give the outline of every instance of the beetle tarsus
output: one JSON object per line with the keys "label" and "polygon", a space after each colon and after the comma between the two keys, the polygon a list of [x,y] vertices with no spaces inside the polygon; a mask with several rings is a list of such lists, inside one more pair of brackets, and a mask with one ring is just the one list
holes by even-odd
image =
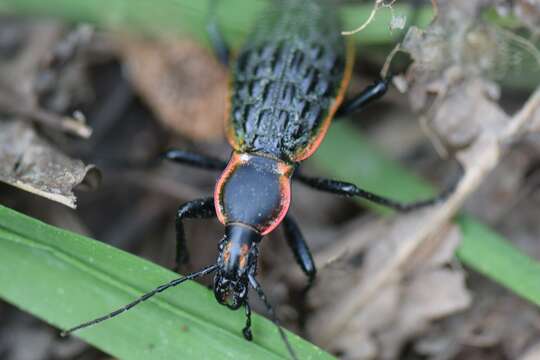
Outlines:
{"label": "beetle tarsus", "polygon": [[244,328],[242,330],[243,335],[246,340],[251,341],[253,340],[253,337],[251,329],[251,308],[248,302],[246,300],[245,307],[246,323]]}

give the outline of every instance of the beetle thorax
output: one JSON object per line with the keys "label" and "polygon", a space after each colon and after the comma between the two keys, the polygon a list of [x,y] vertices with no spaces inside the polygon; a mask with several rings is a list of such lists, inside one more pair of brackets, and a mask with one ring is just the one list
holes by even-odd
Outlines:
{"label": "beetle thorax", "polygon": [[215,189],[214,198],[218,218],[224,225],[235,224],[242,224],[252,228],[262,235],[269,233],[282,221],[288,210],[290,202],[290,182],[294,166],[273,158],[251,154],[234,152],[228,165],[218,181]]}

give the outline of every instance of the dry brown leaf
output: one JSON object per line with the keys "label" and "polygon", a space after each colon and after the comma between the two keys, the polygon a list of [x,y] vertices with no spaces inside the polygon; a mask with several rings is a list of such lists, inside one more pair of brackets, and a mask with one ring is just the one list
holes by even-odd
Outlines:
{"label": "dry brown leaf", "polygon": [[485,282],[479,277],[473,276],[469,281],[475,283],[475,301],[470,308],[460,314],[438,322],[435,326],[431,327],[427,335],[415,341],[414,346],[416,352],[434,360],[467,359],[474,359],[479,358],[473,354],[487,354],[495,352],[503,354],[505,359],[520,359],[528,352],[534,353],[532,345],[537,343],[540,335],[540,314],[534,305],[521,299],[491,282]]}
{"label": "dry brown leaf", "polygon": [[[85,122],[84,116],[80,113],[70,116],[61,115],[75,102],[88,95],[88,88],[84,76],[84,67],[81,61],[65,62],[70,65],[61,66],[57,69],[50,69],[44,60],[53,60],[58,44],[63,44],[64,28],[55,22],[47,21],[38,21],[30,23],[22,23],[17,25],[17,30],[23,33],[21,47],[12,58],[4,59],[0,62],[0,112],[16,116],[21,120],[34,122],[56,130],[60,130],[84,138],[88,138],[92,132]],[[47,97],[51,108],[46,110],[39,102],[43,97]],[[16,26],[9,23],[0,26]]]}
{"label": "dry brown leaf", "polygon": [[[317,308],[317,316],[308,323],[308,329],[317,341],[324,340],[324,336],[331,340],[327,343],[331,349],[345,352],[345,358],[358,359],[387,358],[392,360],[399,352],[401,345],[413,336],[426,330],[431,321],[464,309],[470,303],[470,297],[464,286],[464,275],[460,269],[449,270],[444,268],[452,261],[454,252],[459,243],[459,233],[454,226],[436,241],[415,250],[406,249],[414,240],[414,234],[420,226],[417,218],[408,217],[408,219],[398,218],[391,221],[377,221],[353,232],[367,233],[371,236],[362,268],[359,272],[352,267],[347,270],[321,271],[318,286],[314,290],[313,303]],[[344,261],[358,253],[342,249],[346,254]],[[335,293],[340,293],[340,298],[336,300]],[[336,329],[332,334],[326,331]],[[411,250],[410,254],[403,253]],[[330,250],[327,255],[333,254]]]}
{"label": "dry brown leaf", "polygon": [[413,278],[403,290],[402,294],[399,314],[390,327],[380,331],[378,338],[380,346],[380,358],[385,359],[398,359],[402,345],[413,336],[426,332],[429,328],[430,322],[454,314],[467,308],[471,301],[471,296],[465,287],[463,272],[457,270],[437,269],[430,272],[424,272]]}
{"label": "dry brown leaf", "polygon": [[0,181],[7,183],[16,187],[74,208],[76,207],[76,199],[72,191],[74,187],[82,183],[88,174],[92,169],[92,176],[96,176],[96,171],[93,166],[85,166],[82,161],[71,159],[54,148],[38,136],[31,125],[20,121],[0,121]]}
{"label": "dry brown leaf", "polygon": [[[93,166],[86,166],[79,160],[70,159],[37,134],[32,123],[36,123],[85,138],[90,136],[91,130],[84,122],[82,115],[77,119],[61,115],[68,108],[82,99],[87,89],[84,75],[85,63],[84,57],[78,57],[78,50],[89,43],[91,32],[88,28],[79,28],[74,32],[69,32],[66,40],[64,27],[55,22],[47,21],[22,22],[12,24],[7,22],[0,25],[16,27],[18,33],[22,33],[18,50],[10,57],[0,61],[0,112],[12,117],[0,119],[0,180],[24,190],[74,208],[76,199],[72,191],[74,187],[87,180],[83,185],[90,187],[98,186],[99,176]],[[40,102],[47,98],[47,108]]]}
{"label": "dry brown leaf", "polygon": [[366,308],[352,320],[348,331],[344,331],[336,341],[335,346],[336,349],[345,350],[344,359],[376,359],[381,357],[380,336],[379,330],[392,327],[392,322],[399,316],[401,291],[399,284],[395,282],[382,289],[376,301],[366,305]]}
{"label": "dry brown leaf", "polygon": [[519,360],[536,360],[540,359],[540,343],[536,343],[536,344],[530,347],[526,352]]}
{"label": "dry brown leaf", "polygon": [[226,69],[206,50],[196,43],[187,40],[149,41],[130,39],[123,39],[120,43],[121,54],[128,67],[130,78],[137,90],[166,126],[178,132],[196,140],[216,141],[223,138],[223,130],[224,114],[226,106]]}

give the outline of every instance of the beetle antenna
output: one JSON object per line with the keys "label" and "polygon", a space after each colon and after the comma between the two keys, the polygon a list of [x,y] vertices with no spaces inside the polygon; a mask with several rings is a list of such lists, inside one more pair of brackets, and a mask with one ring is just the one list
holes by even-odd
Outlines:
{"label": "beetle antenna", "polygon": [[143,295],[134,301],[108,314],[90,321],[81,324],[61,332],[61,336],[64,337],[76,331],[99,323],[112,318],[130,309],[157,294],[164,291],[169,288],[176,286],[186,281],[211,273],[217,269],[218,265],[214,264],[206,267],[198,271],[173,280],[165,284],[159,286],[153,290]]}
{"label": "beetle antenna", "polygon": [[291,345],[285,332],[281,326],[280,322],[276,315],[261,286],[258,282],[253,274],[249,274],[248,277],[251,285],[265,305],[267,311],[270,316],[272,321],[276,326],[282,339],[285,344],[287,349],[293,360],[299,360],[295,353]]}

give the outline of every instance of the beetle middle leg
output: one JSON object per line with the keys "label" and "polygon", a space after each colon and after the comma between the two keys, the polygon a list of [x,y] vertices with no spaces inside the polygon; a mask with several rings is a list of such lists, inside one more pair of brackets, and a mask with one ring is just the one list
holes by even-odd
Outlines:
{"label": "beetle middle leg", "polygon": [[286,240],[293,253],[295,260],[301,269],[308,278],[308,283],[303,291],[304,295],[312,286],[316,275],[316,267],[312,255],[306,242],[295,220],[288,214],[284,219],[282,224]]}
{"label": "beetle middle leg", "polygon": [[[328,179],[313,177],[309,177],[299,174],[294,177],[304,184],[318,190],[346,196],[356,196],[377,204],[402,212],[410,211],[436,204],[446,199],[456,188],[458,181],[456,181],[440,193],[434,197],[410,203],[401,202],[382,196],[378,195],[362,189],[351,183]],[[462,168],[460,172],[462,173]]]}
{"label": "beetle middle leg", "polygon": [[209,156],[201,154],[178,149],[170,149],[161,154],[161,158],[183,164],[203,169],[220,171],[224,170],[227,164],[225,161]]}
{"label": "beetle middle leg", "polygon": [[183,224],[183,220],[187,218],[192,219],[206,219],[216,217],[213,197],[209,197],[207,198],[199,199],[187,202],[180,206],[177,212],[176,219],[176,240],[177,244],[176,253],[176,266],[174,270],[177,271],[181,265],[185,263],[189,260],[189,256],[186,245],[185,233]]}
{"label": "beetle middle leg", "polygon": [[388,90],[390,84],[391,76],[381,79],[368,86],[358,94],[347,100],[342,103],[338,109],[336,113],[336,117],[341,117],[349,114],[355,111],[361,110],[362,108],[376,100],[377,100],[384,96]]}

